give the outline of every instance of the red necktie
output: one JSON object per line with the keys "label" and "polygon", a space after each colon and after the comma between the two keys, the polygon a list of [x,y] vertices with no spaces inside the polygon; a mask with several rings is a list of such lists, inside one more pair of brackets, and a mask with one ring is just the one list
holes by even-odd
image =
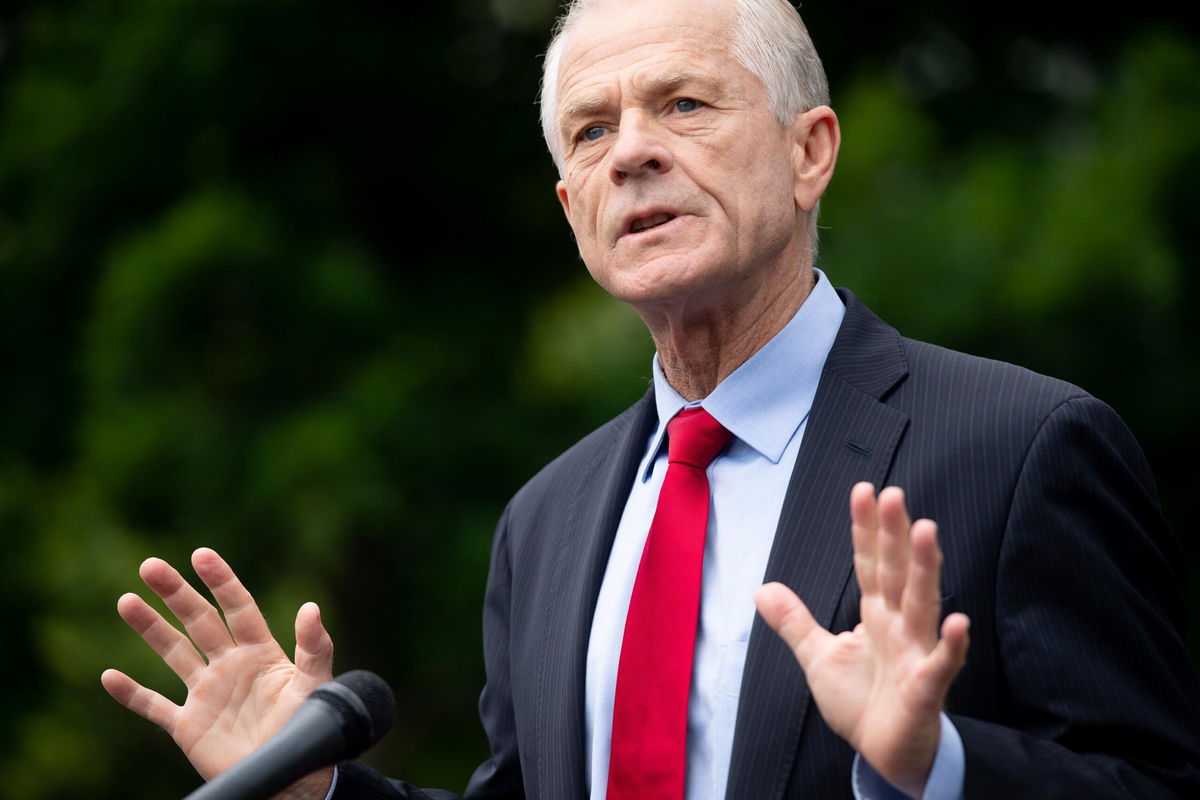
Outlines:
{"label": "red necktie", "polygon": [[668,467],[633,588],[620,655],[614,707],[607,794],[608,800],[682,800],[684,796],[688,699],[698,618],[704,548],[710,500],[706,468],[732,437],[707,411],[699,407],[683,410],[668,423]]}

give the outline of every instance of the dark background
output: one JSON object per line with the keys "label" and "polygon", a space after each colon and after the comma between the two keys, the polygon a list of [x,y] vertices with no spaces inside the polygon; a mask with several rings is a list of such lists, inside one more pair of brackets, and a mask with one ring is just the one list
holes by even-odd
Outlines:
{"label": "dark background", "polygon": [[[0,796],[16,799],[181,797],[199,781],[165,734],[118,707],[99,687],[99,672],[115,664],[181,702],[182,687],[114,613],[117,596],[138,587],[137,564],[152,553],[183,565],[194,546],[209,544],[227,556],[259,599],[288,650],[296,606],[317,599],[338,646],[338,670],[366,667],[387,676],[399,695],[400,722],[371,761],[418,783],[460,788],[486,750],[473,707],[482,679],[478,617],[492,527],[509,495],[554,454],[641,395],[652,346],[635,316],[589,283],[551,190],[556,176],[539,137],[534,100],[553,0],[462,0],[432,4],[255,0],[42,0],[4,4],[0,19],[0,618]],[[813,0],[803,11],[829,73],[845,146],[823,209],[821,266],[908,335],[1030,367],[1077,383],[1117,408],[1141,440],[1156,470],[1166,510],[1194,565],[1200,377],[1197,257],[1200,252],[1200,54],[1195,26],[1146,1],[1106,15],[1096,4],[1015,2],[988,11],[949,0],[866,6]]]}

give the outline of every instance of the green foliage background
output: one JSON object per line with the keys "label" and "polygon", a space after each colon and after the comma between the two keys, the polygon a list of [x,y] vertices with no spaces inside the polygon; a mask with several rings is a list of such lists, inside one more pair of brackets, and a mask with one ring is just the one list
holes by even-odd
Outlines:
{"label": "green foliage background", "polygon": [[[26,0],[0,10],[0,604],[4,634],[0,704],[0,797],[28,799],[181,797],[199,781],[165,735],[117,707],[99,687],[99,672],[115,664],[179,700],[182,687],[115,615],[115,598],[138,587],[137,564],[152,553],[183,565],[194,546],[209,544],[229,557],[289,648],[295,608],[317,599],[338,645],[338,669],[371,668],[398,690],[400,723],[371,760],[418,783],[459,788],[486,751],[473,711],[482,676],[478,616],[492,526],[508,496],[552,455],[641,395],[652,349],[635,316],[589,284],[550,190],[556,177],[540,142],[533,101],[554,0],[457,0],[439,4],[321,3],[298,0]],[[813,0],[804,13],[827,65],[845,139],[840,167],[824,205],[821,266],[908,335],[1049,372],[1077,383],[1118,408],[1155,464],[1166,508],[1194,563],[1197,559],[1193,501],[1200,437],[1199,280],[1200,56],[1195,29],[1148,3],[1111,19],[1084,5],[1006,4],[1002,14],[948,2],[917,2],[871,12]]]}

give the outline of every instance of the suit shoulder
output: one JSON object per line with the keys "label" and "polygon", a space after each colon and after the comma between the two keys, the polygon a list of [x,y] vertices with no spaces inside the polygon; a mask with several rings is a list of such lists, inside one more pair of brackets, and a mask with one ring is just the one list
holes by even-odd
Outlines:
{"label": "suit shoulder", "polygon": [[878,399],[917,418],[932,415],[964,424],[1022,420],[1022,428],[1032,419],[1046,419],[1055,409],[1064,406],[1101,404],[1078,386],[1008,363],[971,355],[906,337],[878,317],[849,290],[838,289],[847,310],[825,370]]}
{"label": "suit shoulder", "polygon": [[918,406],[952,404],[959,408],[1000,411],[1020,416],[1026,413],[1043,419],[1066,402],[1077,400],[1103,405],[1084,390],[1073,384],[1009,363],[964,353],[902,336],[902,345],[908,362],[909,376],[898,388],[897,399],[905,399]]}

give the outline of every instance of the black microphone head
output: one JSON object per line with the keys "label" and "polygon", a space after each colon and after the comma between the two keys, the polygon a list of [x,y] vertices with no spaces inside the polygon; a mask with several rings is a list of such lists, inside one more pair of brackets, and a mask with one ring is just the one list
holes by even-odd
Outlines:
{"label": "black microphone head", "polygon": [[394,720],[395,704],[393,692],[385,681],[374,673],[364,670],[354,670],[343,674],[320,686],[310,695],[310,699],[319,699],[335,707],[342,720],[342,728],[346,741],[346,752],[341,758],[354,758],[384,737]]}
{"label": "black microphone head", "polygon": [[387,682],[374,673],[366,670],[353,670],[336,677],[333,681],[348,688],[361,699],[369,715],[372,731],[369,746],[382,739],[394,722],[395,712],[395,701],[393,693]]}

